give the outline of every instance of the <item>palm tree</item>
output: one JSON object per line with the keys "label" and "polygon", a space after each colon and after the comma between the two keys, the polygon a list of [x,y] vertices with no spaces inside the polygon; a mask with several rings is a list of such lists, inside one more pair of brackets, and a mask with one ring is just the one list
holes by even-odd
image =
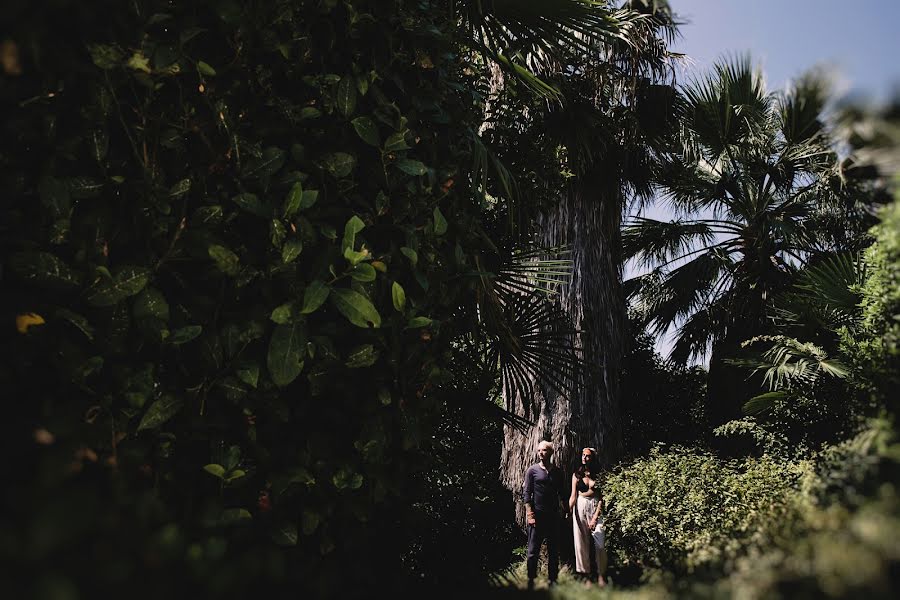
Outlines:
{"label": "palm tree", "polygon": [[[565,246],[571,248],[572,275],[557,295],[558,306],[579,331],[574,348],[586,367],[568,395],[547,382],[537,382],[530,393],[506,387],[503,394],[511,411],[527,415],[534,406],[534,426],[524,432],[510,426],[506,430],[500,477],[512,492],[520,490],[522,473],[534,459],[534,448],[541,438],[555,441],[557,461],[567,465],[573,449],[589,444],[600,448],[606,462],[612,463],[621,451],[618,380],[620,360],[624,352],[625,302],[621,287],[620,227],[623,208],[631,194],[649,194],[653,140],[661,140],[670,102],[672,86],[656,84],[668,75],[666,42],[675,29],[664,3],[630,2],[623,10],[611,11],[598,5],[591,9],[619,22],[615,36],[600,37],[562,53],[529,55],[526,63],[535,66],[536,74],[557,92],[561,102],[533,102],[523,108],[512,93],[497,102],[484,135],[487,144],[498,152],[499,159],[531,186],[532,199],[541,210],[532,239],[541,247]],[[533,176],[543,159],[547,171]],[[517,130],[511,140],[508,129]],[[529,158],[522,166],[523,152]]]}
{"label": "palm tree", "polygon": [[719,62],[712,74],[683,88],[683,130],[661,173],[661,191],[678,218],[669,222],[643,217],[630,218],[624,232],[626,257],[637,259],[649,272],[628,282],[629,292],[645,322],[658,334],[678,326],[670,357],[679,364],[711,352],[708,398],[711,420],[720,422],[736,414],[746,390],[742,375],[724,362],[735,355],[741,342],[767,331],[766,310],[775,295],[790,285],[798,268],[826,250],[839,250],[840,236],[824,225],[840,228],[841,219],[828,218],[842,211],[848,202],[848,189],[841,184],[836,157],[821,116],[827,96],[824,79],[814,74],[803,77],[785,94],[771,94],[747,57]]}

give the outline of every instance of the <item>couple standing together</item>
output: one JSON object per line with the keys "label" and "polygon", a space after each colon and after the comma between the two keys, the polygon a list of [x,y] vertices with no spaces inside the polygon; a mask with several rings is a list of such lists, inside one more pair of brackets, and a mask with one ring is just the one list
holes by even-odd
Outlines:
{"label": "couple standing together", "polygon": [[541,545],[546,539],[548,551],[548,576],[551,585],[555,584],[558,574],[560,517],[563,512],[567,518],[572,513],[576,572],[584,577],[597,576],[599,585],[605,585],[604,574],[606,565],[605,534],[603,512],[604,508],[600,485],[600,471],[595,448],[583,448],[580,462],[572,474],[569,498],[566,505],[567,486],[561,470],[553,464],[552,459],[554,448],[552,442],[542,441],[538,446],[538,462],[525,472],[523,497],[526,511],[528,588],[533,589]]}

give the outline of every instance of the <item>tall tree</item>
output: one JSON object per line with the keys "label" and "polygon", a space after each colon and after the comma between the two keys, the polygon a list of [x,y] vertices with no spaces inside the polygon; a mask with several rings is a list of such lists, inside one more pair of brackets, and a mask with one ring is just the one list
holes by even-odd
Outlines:
{"label": "tall tree", "polygon": [[661,142],[671,112],[667,42],[675,32],[672,17],[665,3],[629,2],[620,10],[595,6],[618,24],[615,38],[591,38],[587,48],[578,47],[549,59],[545,54],[534,61],[540,74],[560,92],[561,101],[530,105],[527,110],[496,111],[490,123],[510,118],[527,123],[514,143],[499,152],[503,161],[530,146],[536,154],[543,154],[546,171],[534,177],[543,161],[533,159],[521,178],[539,188],[540,208],[533,240],[544,248],[568,247],[572,276],[558,288],[557,303],[579,332],[575,339],[575,351],[584,368],[568,390],[550,381],[537,382],[530,396],[505,388],[507,407],[520,414],[533,415],[534,426],[525,432],[511,427],[506,428],[500,478],[513,493],[520,489],[522,473],[533,460],[537,441],[551,439],[557,446],[557,462],[567,466],[573,450],[587,444],[599,447],[605,463],[612,463],[621,452],[621,439],[618,379],[625,327],[625,304],[621,286],[620,228],[623,209],[631,195],[649,195],[655,142]]}
{"label": "tall tree", "polygon": [[713,421],[721,422],[738,414],[740,402],[751,388],[743,380],[745,376],[728,365],[743,341],[766,331],[766,310],[775,294],[790,284],[798,267],[824,251],[854,246],[856,236],[847,236],[841,216],[854,203],[853,186],[841,179],[832,143],[821,116],[828,92],[824,81],[813,74],[802,78],[783,95],[769,92],[748,57],[721,62],[710,75],[683,88],[684,130],[662,173],[662,191],[678,218],[670,222],[636,216],[628,223],[625,233],[626,256],[636,257],[652,270],[631,282],[630,288],[647,323],[658,333],[678,325],[671,357],[680,363],[711,350],[708,410]]}

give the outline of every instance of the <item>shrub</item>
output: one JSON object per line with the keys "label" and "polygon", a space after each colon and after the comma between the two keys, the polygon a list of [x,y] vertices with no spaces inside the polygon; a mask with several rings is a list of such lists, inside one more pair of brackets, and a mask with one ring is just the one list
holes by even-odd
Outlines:
{"label": "shrub", "polygon": [[799,517],[798,484],[807,472],[807,465],[781,462],[766,456],[742,461],[719,459],[703,451],[677,448],[666,451],[656,448],[645,458],[636,461],[609,478],[605,494],[609,503],[609,540],[622,562],[637,562],[644,567],[665,569],[677,573],[715,573],[727,569],[751,547],[771,544],[789,535]]}
{"label": "shrub", "polygon": [[80,3],[63,0],[51,3],[13,2],[3,10],[13,26],[5,52],[0,95],[6,110],[0,129],[4,328],[0,381],[6,398],[18,398],[21,410],[4,422],[4,439],[18,457],[4,495],[0,558],[18,574],[11,596],[27,595],[36,583],[91,596],[184,594],[245,597],[282,589],[359,589],[364,581],[394,582],[409,533],[407,504],[422,463],[419,447],[441,415],[433,385],[447,376],[442,368],[456,317],[472,304],[473,255],[485,246],[480,209],[461,171],[472,163],[470,128],[481,116],[444,10],[422,3],[323,0],[252,2],[233,0]]}

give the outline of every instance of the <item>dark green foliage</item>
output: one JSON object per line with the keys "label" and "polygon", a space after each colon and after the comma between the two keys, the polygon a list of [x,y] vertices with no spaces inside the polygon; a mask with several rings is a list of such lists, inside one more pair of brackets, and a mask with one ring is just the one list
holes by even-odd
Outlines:
{"label": "dark green foliage", "polygon": [[900,507],[894,483],[898,474],[897,443],[892,422],[872,420],[864,431],[845,442],[829,445],[802,461],[788,461],[772,457],[725,461],[698,450],[676,449],[664,453],[655,451],[609,478],[608,535],[619,564],[636,566],[652,584],[644,591],[675,592],[690,597],[792,598],[797,597],[891,597],[900,550],[895,541],[900,530]]}
{"label": "dark green foliage", "polygon": [[841,346],[849,361],[855,368],[855,381],[877,401],[884,402],[895,416],[898,411],[897,389],[900,370],[900,287],[900,202],[896,201],[881,211],[882,222],[873,229],[874,244],[866,251],[864,261],[869,275],[860,290],[861,296],[861,319],[860,328],[864,335],[858,337],[853,330],[842,330]]}
{"label": "dark green foliage", "polygon": [[[36,582],[93,596],[248,596],[285,589],[326,591],[336,584],[357,592],[364,581],[403,584],[401,556],[414,533],[406,505],[417,493],[422,446],[442,412],[435,385],[447,379],[444,357],[452,339],[472,327],[475,254],[487,251],[481,211],[467,185],[473,126],[481,114],[452,33],[454,22],[443,4],[382,1],[245,2],[221,0],[183,4],[148,0],[126,3],[15,3],[4,8],[21,58],[21,75],[2,75],[3,124],[0,130],[0,180],[2,184],[3,316],[6,326],[0,384],[22,409],[4,424],[4,437],[17,456],[3,506],[0,557],[20,575],[12,595],[30,594]],[[28,325],[16,316],[38,313],[46,323]]]}
{"label": "dark green foliage", "polygon": [[683,368],[663,360],[654,350],[652,337],[640,332],[638,325],[632,322],[632,344],[622,362],[622,410],[624,443],[626,456],[634,457],[645,454],[656,444],[689,444],[706,438],[709,430],[704,413],[702,399],[704,392],[706,373],[702,367]]}

